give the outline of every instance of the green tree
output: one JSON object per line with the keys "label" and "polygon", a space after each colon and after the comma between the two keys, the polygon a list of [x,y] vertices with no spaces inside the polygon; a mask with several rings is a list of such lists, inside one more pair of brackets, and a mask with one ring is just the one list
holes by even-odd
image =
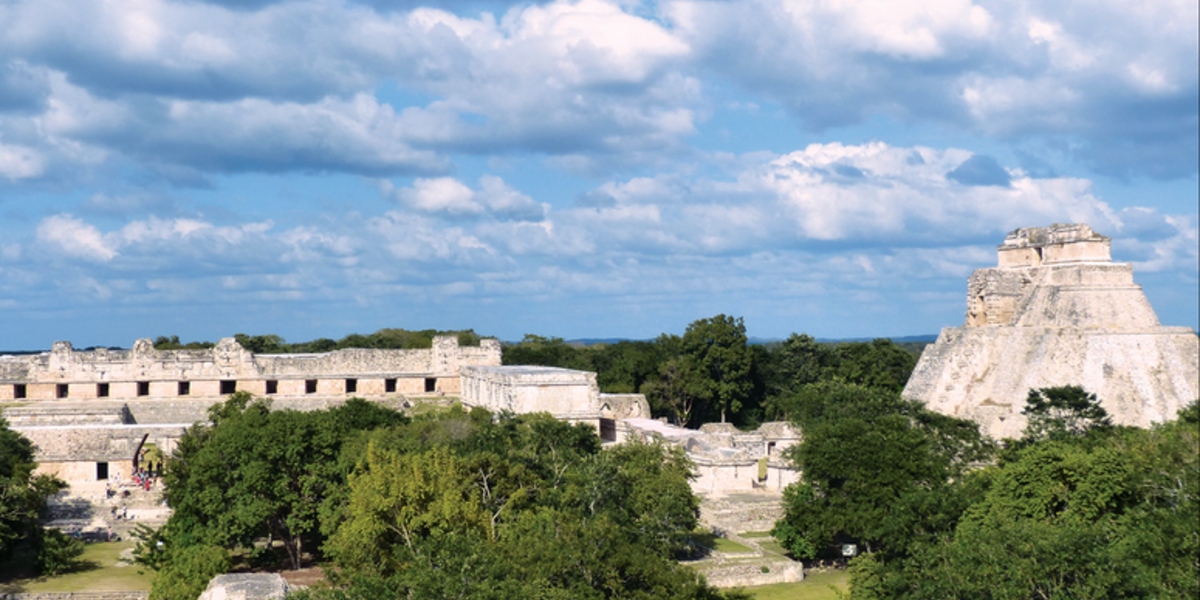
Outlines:
{"label": "green tree", "polygon": [[659,357],[654,343],[645,341],[622,341],[617,343],[600,346],[592,357],[597,370],[598,385],[603,393],[635,393],[641,391],[643,385],[658,373]]}
{"label": "green tree", "polygon": [[824,344],[818,343],[810,335],[793,333],[775,350],[774,355],[777,370],[780,374],[777,383],[781,391],[795,391],[805,385],[817,383],[828,378],[827,373],[835,363],[835,354]]}
{"label": "green tree", "polygon": [[269,411],[268,401],[256,401],[242,391],[210,409],[211,426],[196,425],[188,430],[178,444],[165,477],[167,499],[174,512],[164,535],[175,544],[209,543],[229,548],[250,547],[256,539],[268,537],[282,542],[293,568],[300,568],[306,540],[318,533],[323,504],[345,484],[345,471],[340,459],[342,443],[356,430],[404,422],[402,415],[355,398],[328,412]]}
{"label": "green tree", "polygon": [[47,498],[67,488],[66,483],[50,475],[35,475],[34,446],[27,438],[9,428],[6,420],[0,417],[0,561],[7,560],[18,545],[26,542],[38,548],[44,539],[41,534],[40,517],[45,509]]}
{"label": "green tree", "polygon": [[466,469],[466,464],[441,446],[420,454],[400,454],[381,449],[372,443],[360,468],[350,479],[350,497],[349,518],[337,531],[330,541],[330,552],[340,564],[359,572],[382,574],[399,568],[421,554],[423,539],[456,533],[486,536],[488,519]]}
{"label": "green tree", "polygon": [[682,353],[697,374],[690,382],[689,391],[706,404],[709,412],[719,414],[720,422],[725,422],[727,415],[738,413],[749,398],[753,385],[751,378],[752,354],[748,347],[743,320],[721,314],[711,318],[698,320],[689,325],[682,339]]}
{"label": "green tree", "polygon": [[1197,411],[1195,403],[1180,413],[1177,420],[1148,429],[1099,428],[1086,435],[1069,435],[1020,444],[995,465],[971,475],[982,482],[982,493],[968,506],[951,533],[913,545],[909,555],[900,559],[872,556],[852,576],[852,598],[892,597],[1014,600],[1029,598],[1193,598],[1200,594],[1200,534],[1195,525],[1200,510],[1200,424],[1191,418]]}
{"label": "green tree", "polygon": [[683,452],[656,444],[630,444],[602,451],[593,429],[559,422],[548,415],[494,415],[481,410],[454,409],[422,415],[404,426],[372,432],[352,478],[350,505],[328,544],[341,576],[333,590],[305,592],[303,597],[367,600],[402,597],[504,600],[508,598],[585,599],[634,598],[642,600],[746,598],[738,593],[723,594],[705,584],[694,572],[671,561],[696,523],[698,504],[687,483],[692,469]]}
{"label": "green tree", "polygon": [[224,548],[206,545],[197,545],[169,549],[170,558],[166,562],[164,568],[157,573],[152,584],[149,600],[193,600],[203,593],[209,581],[217,575],[228,572],[232,566],[228,553]]}
{"label": "green tree", "polygon": [[970,464],[989,455],[992,449],[974,424],[928,412],[921,405],[900,399],[897,393],[851,384],[806,385],[787,405],[793,421],[804,433],[804,441],[791,449],[789,456],[805,478],[785,490],[785,518],[776,525],[776,533],[792,553],[812,559],[836,540],[864,544],[867,550],[903,555],[915,539],[932,537],[953,528],[959,514],[975,488],[966,484],[964,475]]}
{"label": "green tree", "polygon": [[855,342],[840,344],[834,349],[832,376],[838,381],[882,389],[898,393],[903,390],[916,364],[916,357],[888,339],[880,338],[868,343]]}
{"label": "green tree", "polygon": [[242,333],[237,333],[234,337],[238,344],[248,351],[255,354],[268,354],[283,353],[287,351],[286,342],[282,337],[273,334],[252,336]]}
{"label": "green tree", "polygon": [[1028,418],[1024,436],[1027,441],[1037,441],[1045,439],[1060,439],[1071,436],[1082,436],[1093,430],[1109,430],[1112,426],[1112,422],[1106,411],[1101,405],[1095,394],[1088,393],[1085,389],[1079,386],[1063,386],[1030,390],[1022,414]]}
{"label": "green tree", "polygon": [[700,376],[692,360],[682,356],[669,358],[659,365],[658,376],[642,385],[642,391],[646,394],[651,405],[658,413],[668,413],[676,424],[686,428],[694,419],[702,402],[698,385],[694,382]]}
{"label": "green tree", "polygon": [[40,534],[41,538],[35,561],[38,572],[44,576],[53,576],[66,571],[73,566],[84,551],[84,543],[80,540],[70,536],[56,529],[45,529]]}

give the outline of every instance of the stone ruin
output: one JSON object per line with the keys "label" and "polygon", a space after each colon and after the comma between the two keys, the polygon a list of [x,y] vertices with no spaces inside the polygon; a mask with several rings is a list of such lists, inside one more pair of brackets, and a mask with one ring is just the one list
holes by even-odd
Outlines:
{"label": "stone ruin", "polygon": [[0,401],[9,405],[0,412],[13,429],[35,442],[40,473],[55,474],[70,484],[72,497],[96,501],[104,499],[109,480],[127,481],[138,468],[137,455],[149,443],[168,455],[189,425],[207,420],[207,408],[238,390],[271,399],[273,409],[323,410],[356,396],[400,408],[407,406],[407,398],[455,396],[461,392],[459,368],[469,365],[500,365],[502,348],[496,339],[482,339],[479,347],[460,347],[455,336],[438,336],[429,350],[351,349],[306,354],[252,354],[231,338],[222,339],[214,348],[201,350],[156,350],[149,339],[138,339],[130,350],[103,349],[76,351],[68,341],[55,342],[51,351],[33,355],[0,356]]}
{"label": "stone ruin", "polygon": [[1078,384],[1097,396],[1116,423],[1142,427],[1174,418],[1178,410],[1200,396],[1200,344],[1192,328],[1162,326],[1139,285],[1134,283],[1131,264],[1111,262],[1111,240],[1082,224],[1057,224],[1044,228],[1024,228],[1011,232],[998,248],[998,266],[976,270],[969,279],[965,325],[943,329],[936,342],[925,349],[904,390],[903,397],[924,402],[932,410],[977,421],[985,433],[996,438],[1021,436],[1026,420],[1021,414],[1029,389]]}

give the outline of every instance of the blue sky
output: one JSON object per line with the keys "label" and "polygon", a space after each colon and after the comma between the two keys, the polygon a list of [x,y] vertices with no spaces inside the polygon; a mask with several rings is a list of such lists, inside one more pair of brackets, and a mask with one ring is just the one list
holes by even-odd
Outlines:
{"label": "blue sky", "polygon": [[1200,317],[1198,252],[1200,21],[1196,0],[1052,2],[937,0],[927,2],[762,0],[697,1],[444,2],[44,0],[0,2],[0,270],[0,349],[37,349],[63,338],[77,345],[129,345],[134,338],[167,335],[212,340],[237,333],[278,333],[292,342],[390,328],[467,328],[511,340],[528,333],[567,337],[652,337],[719,313],[743,316],[753,337],[926,335],[963,322],[966,280],[973,269],[995,265],[995,246],[1014,228],[1083,221],[1113,239],[1114,260],[1129,262],[1164,324],[1197,327]]}

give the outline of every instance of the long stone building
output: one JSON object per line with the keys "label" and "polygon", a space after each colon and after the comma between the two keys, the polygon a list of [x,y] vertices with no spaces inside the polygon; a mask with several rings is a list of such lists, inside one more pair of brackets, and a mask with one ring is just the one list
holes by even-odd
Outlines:
{"label": "long stone building", "polygon": [[950,415],[974,419],[991,437],[1018,437],[1026,426],[1022,412],[1029,389],[1079,384],[1098,398],[1117,423],[1144,427],[1173,418],[1179,409],[1200,396],[1200,345],[1195,331],[1187,327],[1163,327],[1139,285],[1134,283],[1131,264],[1111,261],[1111,240],[1080,224],[1057,224],[1044,228],[1024,228],[1011,232],[998,248],[998,267],[975,270],[968,282],[966,324],[944,329],[935,343],[925,349],[902,395],[925,402],[929,408]]}
{"label": "long stone building", "polygon": [[38,449],[39,472],[56,474],[72,485],[72,492],[83,496],[103,490],[110,478],[128,478],[137,467],[139,452],[150,444],[168,454],[189,425],[207,420],[207,408],[239,390],[271,399],[274,407],[310,410],[329,407],[355,396],[382,402],[401,401],[407,397],[457,395],[461,392],[460,368],[467,366],[498,366],[502,360],[499,341],[486,339],[477,347],[460,347],[455,336],[434,337],[432,348],[415,350],[349,349],[313,354],[251,354],[231,338],[222,339],[212,350],[156,350],[148,339],[137,340],[131,350],[74,350],[69,342],[56,342],[50,352],[20,356],[0,356],[0,401],[11,405],[2,412],[13,428],[32,440]]}
{"label": "long stone building", "polygon": [[498,340],[483,339],[478,347],[460,347],[454,336],[435,337],[432,349],[402,350],[374,349],[348,349],[312,354],[252,354],[231,338],[222,339],[212,350],[156,350],[149,339],[136,340],[131,350],[74,350],[68,341],[55,342],[50,352],[26,356],[0,356],[0,401],[86,399],[213,399],[243,390],[258,396],[294,397],[348,394],[366,398],[395,394],[447,393],[456,394],[460,392],[459,367],[470,365],[500,365],[501,349]]}
{"label": "long stone building", "polygon": [[149,340],[137,340],[131,350],[74,350],[68,342],[56,342],[51,351],[31,356],[0,356],[0,401],[10,405],[2,411],[11,426],[37,444],[39,472],[56,474],[72,485],[72,493],[83,496],[102,494],[111,478],[127,478],[137,469],[140,452],[150,444],[168,455],[189,425],[207,420],[207,408],[240,390],[271,399],[273,408],[312,410],[334,406],[351,397],[360,397],[402,408],[425,399],[455,398],[466,406],[518,413],[546,412],[561,420],[593,426],[606,444],[634,439],[661,441],[682,446],[697,465],[696,491],[710,493],[779,489],[797,478],[781,453],[800,436],[784,424],[767,424],[758,431],[743,434],[727,429],[687,430],[653,420],[646,399],[641,394],[601,394],[594,373],[538,366],[501,366],[501,347],[495,340],[482,340],[480,347],[459,347],[454,337],[438,337],[428,350],[341,350],[330,353],[277,355],[252,354],[228,337],[209,350],[158,351]]}

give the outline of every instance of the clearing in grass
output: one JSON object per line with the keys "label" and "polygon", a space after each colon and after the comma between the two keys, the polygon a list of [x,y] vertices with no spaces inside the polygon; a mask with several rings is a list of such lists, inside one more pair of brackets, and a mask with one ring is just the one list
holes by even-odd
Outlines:
{"label": "clearing in grass", "polygon": [[127,559],[135,544],[131,541],[117,542],[99,542],[86,544],[84,553],[73,567],[63,574],[48,578],[37,578],[33,576],[32,561],[18,558],[7,565],[14,567],[13,572],[0,576],[0,593],[91,592],[116,591],[149,591],[154,572],[128,560],[122,560],[122,552]]}
{"label": "clearing in grass", "polygon": [[844,570],[806,574],[804,581],[797,583],[786,583],[744,588],[744,590],[757,600],[837,600],[841,597],[839,591],[843,594],[848,593],[849,573]]}

